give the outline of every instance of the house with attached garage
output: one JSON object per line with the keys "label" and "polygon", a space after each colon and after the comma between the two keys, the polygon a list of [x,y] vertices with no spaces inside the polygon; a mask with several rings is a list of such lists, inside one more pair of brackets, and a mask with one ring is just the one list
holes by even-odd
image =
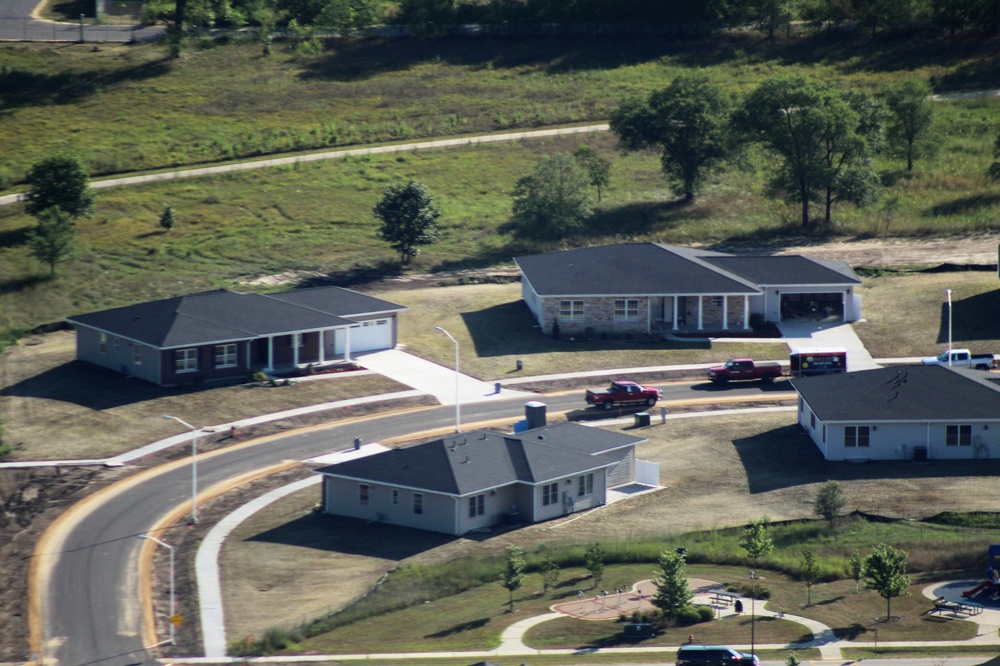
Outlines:
{"label": "house with attached garage", "polygon": [[561,334],[640,334],[653,335],[697,331],[717,332],[749,330],[752,314],[774,323],[801,317],[810,317],[854,321],[861,317],[860,297],[854,293],[862,281],[846,263],[802,256],[738,256],[724,253],[652,243],[625,243],[546,253],[515,258],[522,277],[522,296],[544,333],[552,333],[556,323]]}
{"label": "house with attached garage", "polygon": [[194,381],[214,381],[245,377],[258,369],[273,372],[291,371],[310,365],[318,367],[351,361],[352,353],[393,348],[397,340],[397,315],[406,308],[384,300],[338,287],[322,287],[270,294],[248,294],[222,289],[138,304],[70,317],[66,320],[76,329],[76,359],[164,386],[171,386]]}
{"label": "house with attached garage", "polygon": [[798,421],[825,458],[832,461],[985,459],[1000,457],[1000,386],[990,373],[979,370],[920,365],[890,367],[864,371],[796,378],[790,380],[798,394]]}
{"label": "house with attached garage", "polygon": [[456,535],[504,523],[536,523],[607,503],[609,489],[635,482],[637,467],[658,486],[658,465],[635,460],[635,447],[645,439],[572,423],[538,427],[514,435],[487,430],[458,433],[404,448],[396,449],[314,470],[323,477],[322,506],[325,513]]}

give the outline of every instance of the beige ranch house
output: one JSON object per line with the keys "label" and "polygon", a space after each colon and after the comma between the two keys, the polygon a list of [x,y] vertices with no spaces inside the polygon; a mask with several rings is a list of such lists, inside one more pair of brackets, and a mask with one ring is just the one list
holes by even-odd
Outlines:
{"label": "beige ranch house", "polygon": [[536,523],[605,504],[609,489],[635,483],[637,475],[648,485],[658,486],[658,464],[636,460],[635,447],[645,439],[572,423],[560,423],[509,435],[488,429],[456,434],[404,448],[390,450],[314,470],[323,477],[322,504],[324,513],[456,535],[505,523]]}
{"label": "beige ranch house", "polygon": [[799,395],[798,422],[825,458],[831,461],[1000,459],[1000,389],[989,373],[979,370],[920,365],[890,367],[871,370],[792,379],[792,383]]}
{"label": "beige ranch house", "polygon": [[671,333],[749,331],[753,315],[774,323],[801,317],[834,318],[847,322],[861,318],[861,301],[855,290],[862,282],[847,263],[801,256],[738,256],[724,253],[652,243],[622,243],[519,257],[515,259],[522,276],[522,296],[544,333],[552,334],[557,324],[560,334],[626,334],[665,335]]}

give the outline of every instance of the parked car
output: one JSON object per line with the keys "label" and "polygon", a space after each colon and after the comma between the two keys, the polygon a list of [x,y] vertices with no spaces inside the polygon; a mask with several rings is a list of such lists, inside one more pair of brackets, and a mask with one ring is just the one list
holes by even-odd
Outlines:
{"label": "parked car", "polygon": [[[967,349],[954,349],[950,350],[946,350],[936,357],[927,357],[920,360],[923,365],[948,365],[960,367],[974,368],[981,370],[989,370],[996,367],[996,360],[993,354],[973,354]],[[949,354],[951,358],[949,363]]]}
{"label": "parked car", "polygon": [[756,655],[748,653],[743,653],[727,646],[697,645],[681,645],[677,652],[676,666],[759,666],[760,662]]}
{"label": "parked car", "polygon": [[847,372],[847,350],[843,348],[801,348],[790,351],[790,374],[795,377]]}
{"label": "parked car", "polygon": [[766,383],[772,382],[783,375],[781,364],[774,361],[756,362],[748,358],[732,359],[723,365],[710,367],[707,371],[707,378],[715,383],[725,383],[729,381],[750,380],[759,379]]}
{"label": "parked car", "polygon": [[654,387],[640,385],[636,382],[625,380],[612,381],[609,388],[588,390],[585,397],[587,403],[593,405],[602,407],[606,410],[610,410],[617,405],[634,405],[643,404],[647,406],[654,406],[661,396],[660,390]]}

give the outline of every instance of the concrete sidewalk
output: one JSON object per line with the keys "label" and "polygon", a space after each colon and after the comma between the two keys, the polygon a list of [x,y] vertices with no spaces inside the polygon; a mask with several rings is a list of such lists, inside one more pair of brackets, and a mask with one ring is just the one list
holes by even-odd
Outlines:
{"label": "concrete sidewalk", "polygon": [[496,386],[501,382],[484,382],[463,374],[456,375],[454,369],[439,365],[398,349],[355,355],[355,360],[366,368],[427,394],[432,395],[443,405],[455,405],[457,400],[462,404],[467,404],[532,395],[521,391],[505,390],[497,391]]}

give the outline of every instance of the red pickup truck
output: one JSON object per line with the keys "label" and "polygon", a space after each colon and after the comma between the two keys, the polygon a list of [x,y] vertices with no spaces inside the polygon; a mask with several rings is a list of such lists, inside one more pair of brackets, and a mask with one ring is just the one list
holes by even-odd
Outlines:
{"label": "red pickup truck", "polygon": [[647,406],[653,406],[661,396],[660,390],[654,387],[640,385],[636,382],[625,380],[612,381],[609,388],[590,390],[586,391],[586,402],[591,405],[600,406],[609,411],[616,405],[630,405],[643,404]]}
{"label": "red pickup truck", "polygon": [[707,371],[708,379],[717,384],[725,383],[729,381],[759,379],[766,383],[770,383],[783,374],[781,364],[775,361],[755,363],[752,359],[745,358],[731,360],[723,365],[710,367]]}

